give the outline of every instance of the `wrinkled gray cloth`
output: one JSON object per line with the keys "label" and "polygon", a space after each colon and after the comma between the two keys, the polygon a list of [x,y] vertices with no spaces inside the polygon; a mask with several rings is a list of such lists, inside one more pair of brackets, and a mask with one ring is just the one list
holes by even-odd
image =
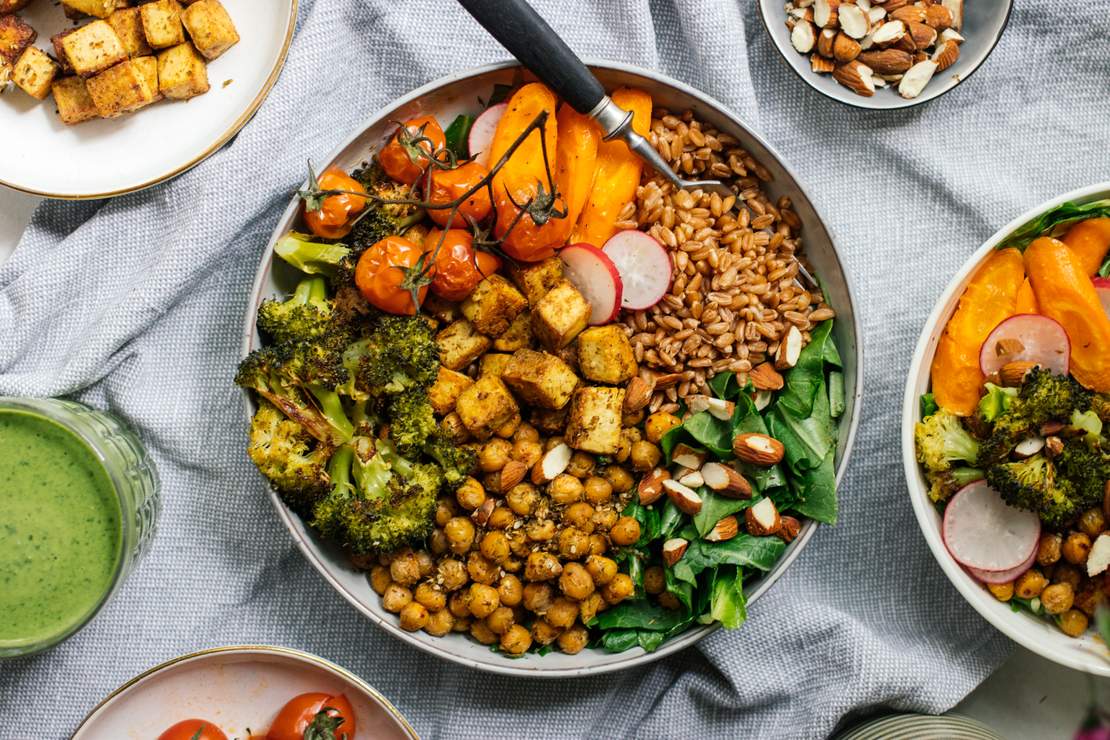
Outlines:
{"label": "wrinkled gray cloth", "polygon": [[267,501],[264,484],[244,454],[245,424],[233,377],[250,283],[270,231],[303,176],[306,156],[320,162],[341,139],[388,101],[434,78],[507,56],[450,0],[302,0],[299,28],[282,77],[254,120],[218,154],[170,184],[106,202],[44,204],[11,260],[0,268],[0,395],[69,395],[119,413],[143,431],[162,474],[164,509],[154,549],[102,614],[82,633],[43,656],[0,664],[0,737],[65,737],[98,699],[137,672],[177,654],[220,644],[275,643],[316,652],[357,672],[389,696],[425,737],[821,737],[845,716],[882,707],[937,712],[950,708],[1004,659],[1008,642],[970,610],[935,565],[916,526],[902,478],[898,430],[905,370],[923,320],[950,276],[993,230],[1036,202],[1110,174],[1110,66],[1100,3],[1020,2],[999,48],[972,79],[937,101],[903,112],[872,114],[829,101],[802,84],[775,53],[750,0],[605,0],[590,4],[537,0],[538,8],[580,53],[653,68],[705,90],[735,110],[792,164],[836,235],[856,288],[867,353],[865,406],[851,469],[841,488],[841,524],[822,530],[778,584],[752,608],[748,624],[643,670],[557,682],[502,678],[468,671],[408,647],[378,630],[330,589],[301,556]]}

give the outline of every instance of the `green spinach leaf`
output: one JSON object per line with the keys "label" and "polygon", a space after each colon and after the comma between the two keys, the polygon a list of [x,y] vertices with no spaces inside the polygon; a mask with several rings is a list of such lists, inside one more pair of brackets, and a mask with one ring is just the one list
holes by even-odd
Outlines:
{"label": "green spinach leaf", "polygon": [[1074,223],[1091,218],[1110,217],[1110,198],[1081,204],[1066,202],[1052,209],[1015,230],[1010,237],[999,244],[998,249],[1013,247],[1023,250],[1036,238],[1043,235],[1058,236]]}
{"label": "green spinach leaf", "polygon": [[444,132],[445,141],[447,149],[455,154],[460,161],[469,158],[468,136],[475,119],[472,115],[463,114],[456,117]]}
{"label": "green spinach leaf", "polygon": [[687,418],[683,424],[685,431],[702,447],[711,452],[719,458],[724,458],[732,456],[732,429],[729,422],[715,417],[706,411],[702,411]]}
{"label": "green spinach leaf", "polygon": [[641,599],[626,601],[599,614],[596,620],[596,626],[603,630],[620,629],[633,629],[665,632],[686,619],[686,615],[680,610],[669,610]]}
{"label": "green spinach leaf", "polygon": [[710,607],[710,616],[721,623],[725,628],[732,629],[739,628],[746,619],[746,599],[743,589],[742,569],[734,566],[725,566],[718,569],[711,584]]}
{"label": "green spinach leaf", "polygon": [[711,531],[720,519],[750,507],[760,498],[756,497],[752,499],[737,499],[724,497],[703,486],[698,492],[702,499],[702,507],[692,519],[700,537],[704,537]]}
{"label": "green spinach leaf", "polygon": [[835,345],[831,338],[831,331],[834,321],[830,320],[821,323],[812,333],[810,342],[801,352],[797,363],[787,374],[786,384],[776,400],[775,407],[781,408],[796,418],[803,419],[809,416],[819,392],[824,390],[826,363],[839,365],[839,354],[832,355],[836,362],[829,362],[830,351],[825,345],[832,346],[831,352],[836,353]]}

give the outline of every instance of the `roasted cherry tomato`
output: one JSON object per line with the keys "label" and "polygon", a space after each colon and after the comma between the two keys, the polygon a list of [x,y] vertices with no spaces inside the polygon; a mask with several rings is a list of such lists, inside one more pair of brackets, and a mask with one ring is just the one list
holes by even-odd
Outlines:
{"label": "roasted cherry tomato", "polygon": [[417,181],[429,165],[429,155],[445,147],[446,143],[444,132],[435,118],[431,116],[422,116],[402,123],[404,128],[394,135],[379,153],[379,160],[386,174],[396,181],[411,185]]}
{"label": "roasted cherry tomato", "polygon": [[175,724],[158,736],[158,740],[227,740],[227,736],[214,723],[201,719],[188,719]]}
{"label": "roasted cherry tomato", "polygon": [[[461,197],[489,174],[488,168],[477,162],[472,161],[450,170],[436,169],[430,174],[430,184],[426,198],[429,203],[449,203]],[[426,209],[432,221],[442,227],[453,228],[467,228],[469,221],[480,222],[488,216],[492,209],[488,187],[483,187],[458,206],[455,218],[448,225],[451,209]]]}
{"label": "roasted cherry tomato", "polygon": [[[501,260],[494,255],[483,251],[476,251],[473,247],[473,239],[470,232],[462,229],[450,229],[445,232],[434,228],[425,239],[424,244],[428,251],[435,253],[435,272],[431,288],[435,295],[450,301],[460,301],[466,298],[484,278],[497,272],[501,265]],[[435,252],[442,236],[443,242]]]}
{"label": "roasted cherry tomato", "polygon": [[[368,302],[386,312],[402,315],[414,315],[416,311],[410,292],[401,285],[405,277],[404,268],[415,268],[423,250],[418,244],[399,236],[390,236],[374,244],[362,254],[356,266],[355,283]],[[419,290],[419,300],[423,301],[429,286],[424,284]]]}
{"label": "roasted cherry tomato", "polygon": [[[541,261],[553,255],[556,248],[561,247],[565,239],[566,229],[564,219],[566,212],[565,202],[561,195],[557,195],[550,209],[552,213],[542,225],[538,225],[529,213],[525,213],[517,220],[520,209],[513,203],[524,204],[537,195],[534,187],[516,189],[511,200],[508,192],[495,193],[497,217],[495,227],[495,234],[503,239],[501,249],[516,261],[529,262]],[[555,213],[565,214],[562,218]]]}
{"label": "roasted cherry tomato", "polygon": [[[320,237],[332,239],[344,238],[351,230],[350,221],[365,207],[367,199],[356,195],[339,194],[326,197],[318,210],[305,212],[305,221],[310,231]],[[365,188],[357,181],[350,177],[339,167],[331,167],[320,174],[317,180],[321,190],[341,190],[365,193]]]}
{"label": "roasted cherry tomato", "polygon": [[329,717],[341,717],[342,721],[335,730],[335,740],[353,740],[356,733],[356,720],[352,706],[344,695],[331,695],[324,693],[306,693],[297,696],[287,702],[279,712],[266,736],[266,740],[303,740],[307,728],[313,723],[320,712],[325,711]]}

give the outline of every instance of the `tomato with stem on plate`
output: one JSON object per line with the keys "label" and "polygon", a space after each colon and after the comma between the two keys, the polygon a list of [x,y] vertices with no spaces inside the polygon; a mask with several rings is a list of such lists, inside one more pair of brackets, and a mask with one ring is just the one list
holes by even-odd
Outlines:
{"label": "tomato with stem on plate", "polygon": [[431,285],[432,292],[439,297],[452,301],[460,301],[466,298],[483,279],[497,272],[501,265],[501,260],[495,255],[474,249],[472,233],[462,229],[451,229],[444,231],[433,229],[425,238],[424,245],[434,259],[435,272]]}
{"label": "tomato with stem on plate", "polygon": [[429,288],[434,272],[434,266],[429,264],[431,256],[422,258],[425,251],[417,244],[401,236],[389,236],[374,244],[361,255],[355,269],[355,282],[362,295],[369,303],[386,312],[401,315],[414,315],[416,311],[413,298],[414,291],[421,303]]}
{"label": "tomato with stem on plate", "polygon": [[[345,193],[326,196],[317,210],[305,210],[305,222],[311,232],[317,236],[330,239],[342,239],[352,230],[351,220],[366,207],[367,198]],[[321,191],[340,190],[362,193],[367,192],[362,184],[345,173],[340,167],[330,167],[320,174],[316,181]]]}
{"label": "tomato with stem on plate", "polygon": [[446,146],[445,135],[437,120],[432,116],[422,116],[404,122],[398,130],[378,154],[379,161],[387,175],[396,181],[409,185],[414,184],[426,170],[430,163],[429,157]]}
{"label": "tomato with stem on plate", "polygon": [[210,721],[201,719],[187,719],[173,725],[158,736],[158,740],[227,740],[227,736],[220,728]]}
{"label": "tomato with stem on plate", "polygon": [[[337,740],[354,740],[356,732],[356,720],[352,706],[344,695],[331,695],[319,692],[312,692],[299,695],[288,701],[279,712],[264,740],[305,740],[309,738],[324,740],[333,737]],[[325,732],[331,730],[330,735]]]}
{"label": "tomato with stem on plate", "polygon": [[[472,160],[453,169],[436,169],[431,172],[426,200],[433,204],[445,204],[457,200],[481,182],[490,173],[487,167]],[[455,228],[466,228],[471,221],[476,223],[485,219],[491,213],[492,205],[488,187],[481,187],[458,206],[455,217],[451,218],[451,208],[428,208],[427,212],[432,221],[442,227]]]}

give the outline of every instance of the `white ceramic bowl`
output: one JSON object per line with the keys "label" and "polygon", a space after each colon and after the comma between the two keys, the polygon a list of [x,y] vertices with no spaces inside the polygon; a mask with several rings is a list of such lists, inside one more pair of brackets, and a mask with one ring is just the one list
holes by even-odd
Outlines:
{"label": "white ceramic bowl", "polygon": [[1011,639],[1041,656],[1065,666],[1097,675],[1110,677],[1110,651],[1092,630],[1079,638],[1068,637],[1053,625],[1026,613],[1013,611],[1009,604],[999,602],[950,556],[941,538],[941,518],[928,495],[929,487],[915,458],[914,425],[919,419],[919,398],[929,387],[931,363],[940,337],[973,273],[989,254],[1017,228],[1048,210],[1066,201],[1082,202],[1110,198],[1110,181],[1069,192],[1030,210],[1000,229],[971,256],[948,286],[931,313],[920,336],[911,364],[905,392],[902,415],[902,445],[904,468],[915,515],[932,553],[951,582],[977,612]]}
{"label": "white ceramic bowl", "polygon": [[[848,279],[826,227],[796,178],[771,147],[715,101],[684,84],[649,71],[612,63],[591,64],[606,89],[627,85],[642,87],[652,94],[657,104],[676,110],[692,109],[700,118],[733,136],[774,175],[768,189],[771,196],[789,195],[801,220],[805,253],[825,289],[831,305],[839,315],[833,332],[844,361],[847,407],[840,424],[837,460],[838,481],[843,474],[857,424],[860,395],[858,382],[862,360],[861,333],[855,316]],[[572,656],[555,651],[543,657],[533,653],[512,659],[458,633],[439,638],[420,632],[412,633],[400,629],[396,616],[385,611],[362,573],[354,569],[340,551],[320,541],[274,492],[270,494],[277,511],[304,554],[337,591],[368,618],[399,639],[431,653],[471,667],[511,675],[538,677],[565,677],[624,669],[650,662],[690,646],[716,629],[716,625],[694,627],[649,654],[638,647],[616,655],[591,648]],[[459,113],[477,110],[479,98],[488,99],[494,85],[519,83],[520,71],[516,63],[502,63],[464,72],[427,84],[375,114],[325,161],[314,163],[318,172],[332,163],[349,170],[375,153],[395,131],[395,121],[430,113],[446,124]],[[243,355],[260,346],[255,324],[258,304],[267,297],[291,291],[299,275],[272,254],[273,244],[296,224],[301,204],[295,197],[278,223],[260,264],[244,322]],[[749,602],[763,594],[796,558],[818,526],[808,521],[775,567],[748,590]],[[248,417],[254,413],[253,400],[244,392],[245,407]],[[290,184],[291,193],[300,184]]]}

